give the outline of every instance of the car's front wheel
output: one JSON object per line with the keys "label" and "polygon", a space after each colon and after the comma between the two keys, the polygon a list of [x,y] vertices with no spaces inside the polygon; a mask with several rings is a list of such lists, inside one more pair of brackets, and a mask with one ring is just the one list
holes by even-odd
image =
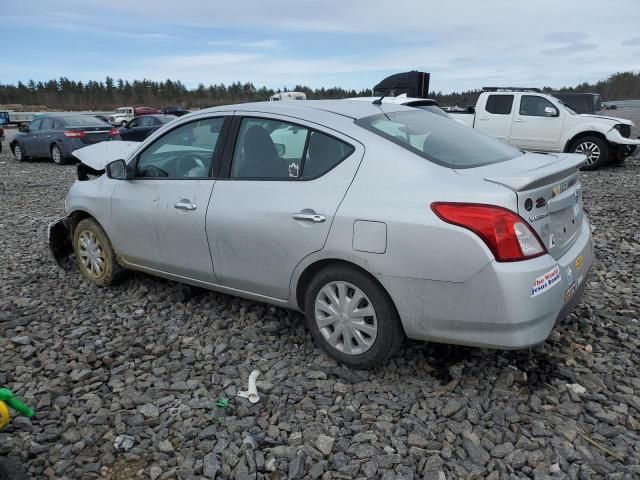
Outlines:
{"label": "car's front wheel", "polygon": [[82,274],[89,280],[101,287],[112,285],[118,282],[122,277],[124,270],[116,261],[116,255],[106,234],[100,225],[94,219],[88,218],[80,221],[74,230],[73,245],[79,268]]}
{"label": "car's front wheel", "polygon": [[373,367],[382,363],[395,353],[402,343],[404,336],[397,311],[386,291],[375,281],[363,272],[349,266],[335,265],[321,270],[310,282],[305,298],[305,309],[307,324],[315,340],[325,352],[340,362],[354,368],[364,369]]}
{"label": "car's front wheel", "polygon": [[62,165],[66,163],[66,160],[62,151],[60,147],[56,144],[54,144],[51,148],[51,157],[54,162],[58,165]]}
{"label": "car's front wheel", "polygon": [[578,153],[585,155],[586,159],[581,169],[584,170],[594,170],[606,164],[609,159],[609,146],[607,142],[598,137],[587,136],[577,139],[572,145],[571,152]]}
{"label": "car's front wheel", "polygon": [[20,162],[27,160],[27,158],[24,154],[23,150],[19,144],[16,144],[13,149],[14,155],[17,161]]}

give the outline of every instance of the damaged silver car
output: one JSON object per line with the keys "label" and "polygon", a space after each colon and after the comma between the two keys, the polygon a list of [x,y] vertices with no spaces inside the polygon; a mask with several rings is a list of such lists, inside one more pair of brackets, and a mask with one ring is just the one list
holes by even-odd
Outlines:
{"label": "damaged silver car", "polygon": [[585,157],[573,154],[536,154],[523,152],[432,113],[398,105],[345,101],[303,101],[248,104],[203,110],[175,119],[141,143],[106,142],[77,150],[78,178],[66,197],[67,216],[49,227],[51,253],[61,265],[73,253],[82,275],[99,286],[111,285],[130,269],[304,312],[310,332],[321,347],[338,361],[356,368],[367,368],[385,361],[400,347],[403,338],[510,349],[526,347],[544,341],[552,329],[579,301],[594,257],[589,223],[584,213],[578,169]]}

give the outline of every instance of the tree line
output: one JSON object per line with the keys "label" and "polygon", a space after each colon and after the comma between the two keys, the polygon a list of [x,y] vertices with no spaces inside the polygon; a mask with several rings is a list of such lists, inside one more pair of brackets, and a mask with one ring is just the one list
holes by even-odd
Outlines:
{"label": "tree line", "polygon": [[[26,83],[20,82],[16,85],[0,83],[0,104],[15,104],[44,106],[52,109],[85,110],[111,110],[118,106],[133,105],[145,105],[157,107],[170,106],[182,106],[186,108],[201,108],[225,104],[267,100],[274,93],[289,89],[275,90],[263,86],[258,88],[252,83],[213,84],[206,87],[202,82],[195,88],[189,89],[181,82],[168,79],[166,81],[138,80],[130,81],[108,77],[103,81],[94,81],[82,82],[63,77],[44,82],[31,80]],[[588,92],[599,93],[604,101],[640,98],[640,73],[628,72],[620,72],[612,75],[607,79],[591,84],[585,82],[574,87],[565,87],[560,89],[542,88],[547,92]],[[308,99],[336,99],[371,95],[371,90],[344,89],[340,87],[312,89],[306,86],[296,85],[290,90],[304,92]],[[481,90],[472,90],[464,92],[441,93],[432,91],[430,95],[442,105],[474,105]]]}

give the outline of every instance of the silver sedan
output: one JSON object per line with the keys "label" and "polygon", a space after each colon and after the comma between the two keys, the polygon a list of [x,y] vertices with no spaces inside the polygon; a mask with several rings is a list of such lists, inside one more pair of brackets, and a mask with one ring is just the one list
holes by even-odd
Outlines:
{"label": "silver sedan", "polygon": [[73,184],[66,199],[67,216],[49,227],[50,248],[60,264],[73,252],[82,275],[99,286],[112,285],[130,269],[304,312],[313,337],[328,354],[352,368],[367,368],[385,361],[398,350],[404,338],[508,349],[526,347],[544,341],[552,329],[579,301],[594,257],[589,222],[584,214],[578,168],[585,159],[580,154],[527,154],[432,113],[397,105],[350,101],[301,101],[246,104],[202,110],[173,120],[141,143],[106,142],[77,150],[79,180]]}

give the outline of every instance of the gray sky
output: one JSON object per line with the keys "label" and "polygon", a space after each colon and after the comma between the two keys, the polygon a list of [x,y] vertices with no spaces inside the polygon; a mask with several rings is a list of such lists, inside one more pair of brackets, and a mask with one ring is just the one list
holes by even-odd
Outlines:
{"label": "gray sky", "polygon": [[611,2],[588,0],[477,0],[437,1],[427,0],[361,1],[247,0],[221,1],[203,0],[118,0],[114,1],[82,0],[32,0],[27,3],[0,0],[0,8],[3,12],[3,37],[20,40],[4,46],[0,83],[47,79],[63,76],[79,80],[102,79],[107,75],[117,78],[179,79],[188,85],[247,81],[276,88],[304,84],[314,87],[338,85],[349,88],[368,88],[391,73],[415,69],[432,72],[431,89],[447,92],[493,85],[544,86],[558,87],[603,79],[618,71],[640,70],[640,0],[618,0]]}

